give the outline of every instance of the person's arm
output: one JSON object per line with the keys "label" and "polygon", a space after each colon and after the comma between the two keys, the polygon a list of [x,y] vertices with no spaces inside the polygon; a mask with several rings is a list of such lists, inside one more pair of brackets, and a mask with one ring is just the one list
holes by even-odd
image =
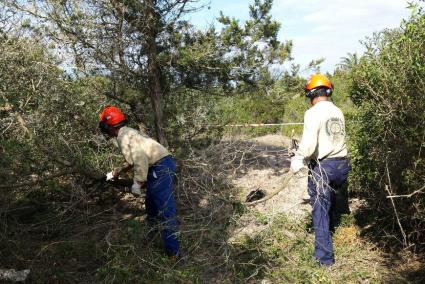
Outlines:
{"label": "person's arm", "polygon": [[307,111],[304,117],[304,126],[302,138],[300,142],[299,147],[297,154],[301,156],[305,159],[309,159],[314,153],[316,149],[318,141],[319,123],[321,122],[314,115],[312,112]]}
{"label": "person's arm", "polygon": [[147,179],[148,170],[149,168],[148,157],[144,151],[140,146],[139,148],[135,148],[133,154],[133,162],[134,160],[133,169],[134,173],[133,184],[131,188],[132,193],[138,196],[141,195],[141,189],[144,185]]}
{"label": "person's arm", "polygon": [[134,176],[133,179],[133,184],[131,188],[132,193],[136,195],[140,195],[142,186],[146,183],[149,166],[149,162],[148,157],[143,148],[141,144],[131,140],[130,140],[121,147],[122,153],[129,165],[128,169],[133,169]]}
{"label": "person's arm", "polygon": [[122,153],[125,159],[129,166],[128,169],[132,167],[134,175],[134,179],[140,182],[144,182],[147,180],[147,176],[149,165],[149,160],[148,156],[143,148],[143,145],[136,135],[124,135],[119,139],[119,145]]}
{"label": "person's arm", "polygon": [[135,150],[133,154],[133,158],[134,164],[133,163],[134,180],[135,180],[141,183],[146,182],[149,168],[149,162],[148,157],[144,150],[141,148]]}
{"label": "person's arm", "polygon": [[307,111],[304,117],[304,127],[301,141],[299,145],[298,149],[295,154],[291,159],[291,163],[290,168],[291,172],[296,173],[305,167],[304,161],[312,156],[315,151],[317,144],[319,127],[319,123],[311,112]]}

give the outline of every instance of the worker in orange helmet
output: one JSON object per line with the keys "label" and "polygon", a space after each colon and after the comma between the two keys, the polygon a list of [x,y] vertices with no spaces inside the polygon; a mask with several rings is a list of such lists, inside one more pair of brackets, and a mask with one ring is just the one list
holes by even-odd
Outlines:
{"label": "worker in orange helmet", "polygon": [[[309,79],[305,86],[305,96],[310,99],[312,107],[306,111],[304,118],[304,128],[299,147],[291,159],[291,172],[296,173],[305,167],[305,161],[309,166],[308,191],[312,208],[312,215],[315,234],[315,249],[314,256],[322,265],[330,266],[335,262],[331,234],[338,220],[337,211],[336,211],[350,168],[347,156],[345,121],[342,111],[329,100],[335,87],[326,76],[317,73]],[[342,193],[342,201],[344,197]]]}
{"label": "worker in orange helmet", "polygon": [[[99,116],[99,127],[102,133],[117,139],[118,145],[129,167],[133,169],[134,175],[133,184],[131,188],[132,193],[136,195],[140,195],[142,186],[146,183],[146,198],[145,205],[147,213],[147,219],[152,222],[159,221],[163,229],[162,236],[167,254],[174,257],[179,257],[180,253],[180,245],[177,237],[178,225],[176,218],[176,205],[173,193],[173,184],[176,168],[175,162],[169,151],[158,142],[136,130],[127,126],[128,121],[120,109],[114,106],[106,106]],[[107,180],[117,178],[117,174],[113,171],[106,175]]]}

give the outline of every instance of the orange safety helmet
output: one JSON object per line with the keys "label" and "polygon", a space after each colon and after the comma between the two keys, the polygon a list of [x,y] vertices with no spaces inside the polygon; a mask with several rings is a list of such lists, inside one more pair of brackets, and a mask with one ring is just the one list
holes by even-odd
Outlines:
{"label": "orange safety helmet", "polygon": [[122,111],[118,108],[114,106],[108,106],[100,113],[99,118],[99,127],[102,133],[109,134],[112,127],[113,128],[118,128],[123,126],[128,123],[128,121]]}
{"label": "orange safety helmet", "polygon": [[311,98],[318,95],[322,95],[320,93],[316,92],[316,91],[320,89],[324,89],[325,90],[324,95],[330,96],[331,95],[334,88],[333,84],[331,82],[326,76],[319,74],[315,74],[309,79],[304,88],[307,97]]}

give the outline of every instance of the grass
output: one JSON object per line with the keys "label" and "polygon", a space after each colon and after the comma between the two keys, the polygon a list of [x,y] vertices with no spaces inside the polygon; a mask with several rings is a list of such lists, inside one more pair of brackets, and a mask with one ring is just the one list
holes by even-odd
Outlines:
{"label": "grass", "polygon": [[[351,215],[344,215],[341,225],[334,234],[336,264],[331,268],[321,266],[312,258],[314,238],[309,217],[296,220],[283,214],[273,215],[262,213],[235,200],[241,188],[233,187],[223,179],[227,170],[226,165],[232,169],[226,160],[219,162],[212,160],[207,163],[197,155],[193,160],[183,162],[193,167],[182,166],[176,190],[181,226],[182,258],[175,262],[164,254],[161,237],[158,231],[146,223],[140,210],[134,210],[131,219],[123,218],[117,205],[125,201],[110,188],[84,188],[74,181],[61,189],[62,183],[51,184],[42,189],[26,193],[21,199],[13,201],[1,217],[0,244],[0,268],[31,269],[31,282],[36,283],[380,283],[392,279],[404,279],[391,276],[390,259],[369,241],[361,237],[358,221]],[[235,239],[234,229],[252,225],[259,227],[261,231],[239,236]],[[239,163],[239,157],[233,157],[234,149],[226,144],[225,158]]]}
{"label": "grass", "polygon": [[[314,235],[308,228],[307,224],[309,220],[302,220],[294,221],[284,215],[279,215],[274,217],[268,228],[258,234],[244,237],[233,243],[222,243],[223,248],[216,251],[209,251],[208,246],[218,238],[217,232],[211,232],[203,235],[203,240],[198,249],[199,254],[187,254],[179,263],[174,263],[162,255],[159,249],[160,241],[152,245],[142,240],[143,236],[142,232],[146,232],[145,225],[129,222],[123,224],[123,235],[117,236],[121,243],[118,249],[111,250],[108,260],[104,266],[98,270],[101,281],[120,283],[124,281],[135,283],[202,283],[218,281],[218,283],[256,283],[261,280],[267,283],[380,283],[386,271],[379,251],[371,244],[360,238],[359,230],[354,224],[346,223],[338,228],[334,236],[336,263],[333,267],[329,268],[321,266],[312,258]],[[264,224],[271,220],[266,216],[262,216],[257,212],[246,212],[254,215],[257,220]],[[188,241],[192,237],[183,235],[183,247],[190,247]],[[224,254],[217,257],[216,252]]]}
{"label": "grass", "polygon": [[[334,234],[334,241],[336,264],[330,268],[321,266],[312,258],[314,237],[313,233],[309,227],[309,218],[295,220],[283,214],[270,216],[236,203],[225,210],[220,210],[206,223],[207,211],[201,212],[198,220],[192,220],[192,216],[184,212],[179,216],[182,220],[182,238],[183,258],[175,263],[163,253],[162,243],[159,233],[154,230],[141,218],[113,222],[106,227],[98,226],[99,222],[110,221],[113,216],[99,214],[99,219],[94,219],[84,225],[82,221],[91,217],[95,213],[88,207],[72,218],[80,222],[60,223],[62,229],[54,235],[47,235],[55,226],[47,222],[45,226],[35,227],[42,234],[36,234],[29,228],[8,236],[8,240],[15,239],[13,247],[3,247],[3,253],[9,253],[9,266],[1,265],[18,269],[31,268],[33,283],[124,283],[257,283],[263,281],[263,283],[382,283],[391,272],[380,250],[360,236],[360,230],[356,225],[352,215],[345,215],[340,226]],[[243,236],[235,241],[230,241],[232,226],[242,225],[247,219],[263,228],[261,232]],[[31,220],[40,220],[47,217],[46,212],[53,212],[58,209],[51,207],[32,214]],[[58,222],[54,217],[51,222]]]}
{"label": "grass", "polygon": [[[262,265],[257,264],[256,269],[262,271],[261,276],[262,280],[266,279],[273,283],[357,283],[361,282],[374,283],[380,283],[385,269],[379,265],[382,261],[380,254],[373,246],[360,238],[358,229],[354,224],[340,226],[334,236],[336,263],[332,268],[320,266],[312,257],[314,236],[307,228],[307,220],[295,221],[284,215],[279,215],[274,219],[272,224],[269,228],[253,238],[249,237],[240,246],[247,251],[256,251],[257,255],[261,255],[264,261]],[[252,264],[240,266],[241,271],[252,271]],[[287,231],[292,233],[289,237]],[[243,274],[249,278],[248,273]],[[248,258],[254,258],[248,254]],[[250,263],[247,258],[246,263]]]}

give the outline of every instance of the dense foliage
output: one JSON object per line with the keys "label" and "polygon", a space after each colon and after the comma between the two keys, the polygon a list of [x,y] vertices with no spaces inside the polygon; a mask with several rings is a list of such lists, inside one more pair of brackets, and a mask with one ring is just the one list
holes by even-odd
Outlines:
{"label": "dense foliage", "polygon": [[279,41],[277,37],[281,24],[271,18],[272,0],[256,1],[250,6],[250,18],[245,22],[241,23],[236,19],[221,15],[219,20],[222,29],[217,29],[213,26],[204,32],[183,19],[185,14],[196,9],[198,0],[95,1],[89,0],[56,1],[52,0],[36,1],[6,0],[4,6],[5,14],[12,14],[6,20],[15,19],[15,25],[22,25],[24,32],[49,43],[66,52],[70,67],[74,68],[76,75],[91,76],[95,75],[107,77],[114,87],[104,91],[104,95],[128,105],[138,122],[153,123],[152,130],[158,140],[167,145],[166,123],[173,118],[174,112],[164,113],[166,100],[179,101],[178,95],[197,92],[205,96],[216,94],[229,95],[240,93],[247,89],[256,89],[260,80],[269,77],[269,67],[274,64],[281,64],[290,59],[292,43]]}
{"label": "dense foliage", "polygon": [[[358,110],[353,126],[352,148],[354,170],[351,180],[353,184],[351,189],[369,196],[379,218],[386,215],[385,222],[380,222],[380,234],[392,235],[405,246],[412,246],[418,249],[424,250],[425,204],[424,194],[425,172],[425,103],[423,91],[425,87],[425,14],[420,10],[413,14],[409,20],[403,22],[400,28],[392,30],[386,30],[373,36],[366,44],[368,50],[361,58],[359,64],[353,67],[351,74],[353,84],[350,91],[352,99]],[[396,195],[392,199],[387,197]]]}

